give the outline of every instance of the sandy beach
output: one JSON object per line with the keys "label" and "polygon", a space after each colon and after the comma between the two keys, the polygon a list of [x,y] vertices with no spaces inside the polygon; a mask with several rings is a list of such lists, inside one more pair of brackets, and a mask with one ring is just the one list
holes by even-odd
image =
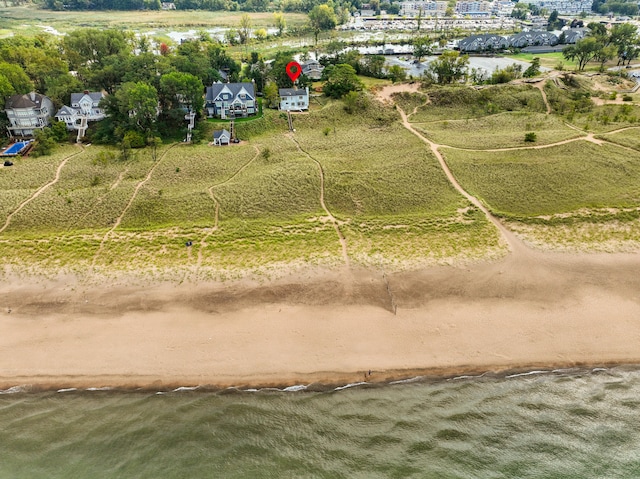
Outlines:
{"label": "sandy beach", "polygon": [[286,385],[318,383],[335,384],[362,381],[381,381],[427,374],[444,376],[498,371],[640,363],[640,254],[572,254],[541,252],[523,248],[498,261],[456,266],[436,266],[417,271],[385,275],[379,270],[352,269],[296,273],[271,282],[242,281],[206,284],[88,285],[68,277],[55,281],[5,277],[0,292],[0,390],[21,384],[44,389],[70,387],[111,387],[164,389],[180,386],[208,385],[217,387]]}

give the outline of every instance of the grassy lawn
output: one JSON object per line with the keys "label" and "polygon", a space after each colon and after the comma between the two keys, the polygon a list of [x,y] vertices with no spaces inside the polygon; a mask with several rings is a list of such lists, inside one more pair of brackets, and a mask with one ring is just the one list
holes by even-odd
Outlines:
{"label": "grassy lawn", "polygon": [[551,53],[542,53],[538,54],[528,53],[520,53],[512,55],[508,55],[507,58],[523,61],[530,62],[535,58],[539,58],[541,66],[552,69],[558,69],[556,68],[561,62],[565,70],[575,69],[577,65],[576,61],[571,61],[564,58],[562,52],[553,52]]}
{"label": "grassy lawn", "polygon": [[[640,153],[634,154],[613,145],[596,145],[583,140],[537,151],[533,149],[486,153],[444,149],[444,155],[453,172],[464,187],[472,194],[477,196],[497,214],[511,218],[526,220],[543,215],[570,214],[579,210],[599,208],[635,208],[640,206]],[[613,219],[601,217],[602,221]]]}
{"label": "grassy lawn", "polygon": [[578,132],[566,126],[556,117],[539,113],[521,112],[510,112],[484,117],[479,119],[449,120],[413,125],[427,137],[438,144],[461,148],[485,149],[510,147],[531,146],[532,144],[524,141],[526,132],[535,132],[537,139],[535,144],[548,144],[582,135]]}

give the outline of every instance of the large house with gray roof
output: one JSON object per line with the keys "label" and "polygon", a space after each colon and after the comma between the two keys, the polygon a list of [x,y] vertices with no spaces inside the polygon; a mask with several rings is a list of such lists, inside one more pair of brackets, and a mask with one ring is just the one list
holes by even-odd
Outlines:
{"label": "large house with gray roof", "polygon": [[10,124],[7,128],[10,136],[17,136],[26,137],[33,136],[36,131],[48,126],[55,110],[53,103],[49,98],[41,94],[34,92],[22,95],[13,95],[6,101],[5,110],[7,116]]}
{"label": "large house with gray roof", "polygon": [[90,92],[85,90],[83,93],[71,93],[71,106],[64,106],[57,112],[55,116],[58,121],[63,121],[66,125],[68,130],[78,130],[78,139],[83,137],[86,131],[89,122],[98,121],[103,119],[107,116],[105,110],[100,106],[100,102],[105,95],[103,92]]}
{"label": "large house with gray roof", "polygon": [[208,116],[223,119],[245,117],[256,114],[257,110],[256,99],[254,84],[249,82],[237,83],[221,83],[217,82],[206,88],[205,107]]}

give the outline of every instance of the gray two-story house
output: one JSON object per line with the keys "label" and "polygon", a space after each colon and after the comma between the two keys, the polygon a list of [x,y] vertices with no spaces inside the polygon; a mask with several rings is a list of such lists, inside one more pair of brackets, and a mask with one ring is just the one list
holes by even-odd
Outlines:
{"label": "gray two-story house", "polygon": [[41,94],[32,91],[31,93],[22,95],[13,95],[6,101],[5,110],[10,124],[7,128],[11,136],[29,137],[34,135],[35,131],[40,130],[49,125],[51,118],[55,111],[53,103],[49,98]]}
{"label": "gray two-story house", "polygon": [[209,117],[214,117],[223,119],[245,117],[256,114],[257,110],[256,99],[254,84],[249,82],[241,83],[213,83],[212,87],[207,87],[205,101],[205,110]]}

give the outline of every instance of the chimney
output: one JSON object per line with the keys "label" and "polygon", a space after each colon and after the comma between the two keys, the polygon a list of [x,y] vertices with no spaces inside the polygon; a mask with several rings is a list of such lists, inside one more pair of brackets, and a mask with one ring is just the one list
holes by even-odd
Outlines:
{"label": "chimney", "polygon": [[84,90],[83,94],[84,93],[86,95],[90,93],[89,90]]}
{"label": "chimney", "polygon": [[32,92],[29,93],[29,94],[31,101],[35,102],[36,97],[36,93],[32,91]]}

